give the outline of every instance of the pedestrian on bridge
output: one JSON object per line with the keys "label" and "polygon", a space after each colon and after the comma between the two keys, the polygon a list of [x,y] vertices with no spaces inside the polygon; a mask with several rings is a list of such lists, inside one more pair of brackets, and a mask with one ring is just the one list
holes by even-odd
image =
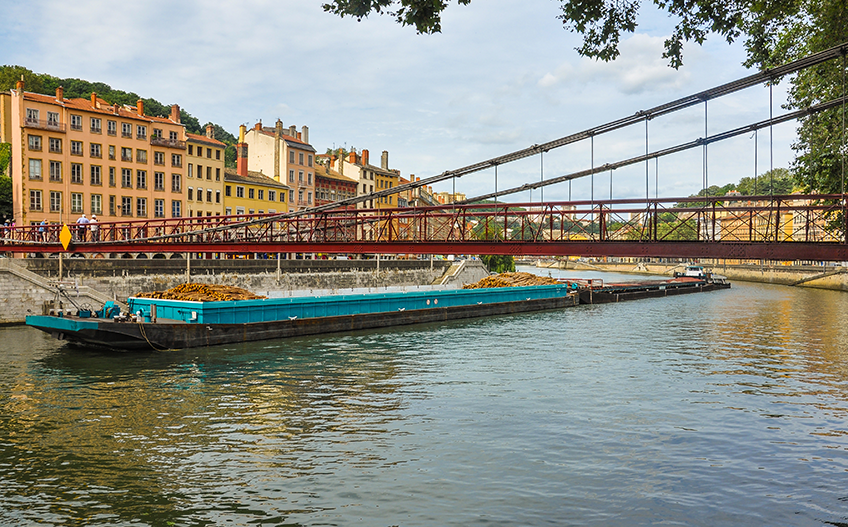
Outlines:
{"label": "pedestrian on bridge", "polygon": [[93,214],[89,222],[89,226],[91,233],[91,237],[92,241],[99,241],[99,229],[98,222],[96,214]]}
{"label": "pedestrian on bridge", "polygon": [[77,237],[78,241],[85,241],[86,235],[87,226],[89,221],[84,212],[76,221],[77,225]]}

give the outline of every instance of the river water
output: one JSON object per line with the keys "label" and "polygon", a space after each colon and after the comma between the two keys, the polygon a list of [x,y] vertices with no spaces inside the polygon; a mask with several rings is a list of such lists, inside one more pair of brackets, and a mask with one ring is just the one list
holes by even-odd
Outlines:
{"label": "river water", "polygon": [[[848,513],[848,294],[736,282],[731,290],[521,315],[166,353],[111,354],[69,347],[26,327],[0,329],[0,525],[306,525],[310,526],[623,525],[847,525]],[[609,276],[566,271],[568,277]]]}

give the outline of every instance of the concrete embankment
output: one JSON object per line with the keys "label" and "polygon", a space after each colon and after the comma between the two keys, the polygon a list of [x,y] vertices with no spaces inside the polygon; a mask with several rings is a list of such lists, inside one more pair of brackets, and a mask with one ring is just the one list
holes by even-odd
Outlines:
{"label": "concrete embankment", "polygon": [[[840,266],[790,266],[765,264],[733,265],[720,263],[713,264],[703,264],[705,268],[726,276],[732,281],[742,281],[764,283],[842,291],[848,291],[848,270]],[[538,267],[581,270],[594,270],[630,274],[671,276],[676,271],[682,271],[686,264],[642,262],[636,263],[613,262],[549,261],[542,260],[524,263],[532,263]]]}
{"label": "concrete embankment", "polygon": [[172,259],[168,260],[72,259],[62,261],[62,281],[59,280],[59,263],[57,259],[0,259],[0,324],[20,324],[27,314],[42,314],[43,306],[56,298],[56,287],[61,285],[75,302],[98,308],[106,300],[125,300],[128,296],[145,291],[164,290],[188,281],[237,286],[261,294],[310,290],[335,290],[394,287],[411,287],[436,283],[461,285],[475,282],[488,274],[481,261],[473,260],[459,262],[415,260],[330,260],[192,260]]}

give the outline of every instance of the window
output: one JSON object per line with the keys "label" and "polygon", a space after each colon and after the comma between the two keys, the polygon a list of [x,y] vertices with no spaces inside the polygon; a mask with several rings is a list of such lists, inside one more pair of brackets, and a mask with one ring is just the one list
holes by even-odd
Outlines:
{"label": "window", "polygon": [[172,217],[181,217],[182,213],[181,212],[182,207],[181,206],[181,201],[179,200],[172,200]]}
{"label": "window", "polygon": [[107,134],[111,136],[116,136],[117,134],[117,125],[116,121],[111,120],[107,120]]}
{"label": "window", "polygon": [[244,198],[245,194],[244,191],[244,187],[240,186],[236,186],[236,197],[240,198]]}
{"label": "window", "polygon": [[308,157],[308,166],[311,167],[313,166],[313,158],[312,154],[309,154]]}
{"label": "window", "polygon": [[62,140],[59,138],[49,138],[49,151],[52,153],[57,153],[62,154]]}
{"label": "window", "polygon": [[48,111],[47,114],[47,118],[48,116],[47,122],[48,126],[53,127],[58,127],[59,125],[59,113],[57,112]]}
{"label": "window", "polygon": [[50,181],[58,182],[62,182],[62,163],[57,161],[50,161],[49,166],[49,177]]}
{"label": "window", "polygon": [[198,157],[202,157],[203,153],[203,148],[200,146],[198,146],[197,149],[197,155]]}
{"label": "window", "polygon": [[156,128],[153,129],[152,138],[160,139],[163,137],[162,130],[160,129],[154,129]]}
{"label": "window", "polygon": [[109,152],[108,156],[110,160],[115,160],[116,153],[115,148],[115,146],[111,145],[108,148],[108,152]]}
{"label": "window", "polygon": [[136,217],[147,217],[147,198],[136,198]]}
{"label": "window", "polygon": [[92,165],[90,168],[90,179],[91,185],[98,186],[102,185],[102,179],[101,166]]}
{"label": "window", "polygon": [[91,143],[90,146],[90,157],[95,158],[102,158],[102,148],[100,144]]}
{"label": "window", "polygon": [[29,195],[30,202],[29,207],[30,211],[42,211],[42,190],[30,190]]}
{"label": "window", "polygon": [[207,146],[206,153],[207,151],[207,155],[206,157],[210,159],[212,158],[212,149],[208,147]]}
{"label": "window", "polygon": [[164,166],[165,164],[165,156],[164,152],[160,152],[156,151],[158,152],[154,152],[154,164],[157,165]]}
{"label": "window", "polygon": [[116,215],[116,196],[114,195],[110,195],[109,198],[109,213],[112,217]]}
{"label": "window", "polygon": [[132,138],[132,124],[130,123],[123,123],[122,121],[121,125],[122,133],[122,137],[127,138]]}
{"label": "window", "polygon": [[39,110],[35,109],[27,108],[26,113],[27,113],[26,120],[27,124],[38,124],[39,120]]}
{"label": "window", "polygon": [[190,186],[187,190],[187,200],[189,201],[193,201],[194,189],[194,188]]}
{"label": "window", "polygon": [[164,206],[165,208],[165,200],[161,199],[154,199],[154,217],[161,218],[165,217]]}
{"label": "window", "polygon": [[221,151],[220,149],[216,149],[215,152],[216,156],[216,160],[220,160],[221,158]]}
{"label": "window", "polygon": [[294,170],[289,170],[289,183],[294,183]]}
{"label": "window", "polygon": [[116,172],[115,167],[109,167],[109,186],[111,187],[115,187],[116,185]]}
{"label": "window", "polygon": [[136,189],[147,189],[147,174],[145,170],[136,170]]}
{"label": "window", "polygon": [[230,207],[226,207],[225,210],[225,215],[230,216],[228,215],[232,215],[232,208]]}
{"label": "window", "polygon": [[136,153],[137,162],[142,163],[147,163],[147,151],[142,149],[138,149],[137,148]]}
{"label": "window", "polygon": [[193,145],[188,145],[188,155],[193,155]]}
{"label": "window", "polygon": [[290,190],[289,193],[289,203],[293,202],[294,200],[294,190]]}
{"label": "window", "polygon": [[170,131],[169,134],[170,141],[175,142],[178,140],[178,136],[177,132],[173,131]]}
{"label": "window", "polygon": [[221,170],[220,168],[216,168],[216,175],[215,179],[216,181],[220,181],[221,177]]}
{"label": "window", "polygon": [[246,212],[245,211],[244,207],[237,207],[236,210],[236,214],[238,215],[242,215]]}
{"label": "window", "polygon": [[202,179],[203,177],[203,168],[201,165],[197,165],[197,171],[196,175],[197,179]]}
{"label": "window", "polygon": [[255,195],[254,190],[253,188],[249,188],[248,191],[248,199],[254,199]]}
{"label": "window", "polygon": [[61,208],[62,200],[62,192],[58,191],[50,191],[50,212],[62,212]]}
{"label": "window", "polygon": [[303,171],[299,171],[298,176],[298,182],[299,184],[303,184],[304,180],[304,173]]}
{"label": "window", "polygon": [[71,195],[71,213],[83,213],[83,193],[77,193],[73,192]]}
{"label": "window", "polygon": [[212,179],[211,168],[212,168],[211,166],[207,166],[206,169],[206,178],[207,180],[211,180]]}
{"label": "window", "polygon": [[271,201],[276,201],[276,191],[272,190],[269,190],[268,193],[268,200]]}
{"label": "window", "polygon": [[226,185],[225,188],[225,196],[227,197],[231,197],[231,187],[230,185]]}
{"label": "window", "polygon": [[28,135],[28,146],[29,150],[40,151],[42,150],[42,137],[38,135]]}
{"label": "window", "polygon": [[102,131],[101,126],[102,122],[100,118],[91,117],[90,120],[90,132],[95,133],[99,134],[103,132]]}
{"label": "window", "polygon": [[312,173],[310,172],[308,173],[307,174],[307,185],[311,186],[312,184]]}
{"label": "window", "polygon": [[82,115],[75,115],[71,114],[70,117],[70,126],[72,130],[82,131]]}
{"label": "window", "polygon": [[147,138],[147,126],[143,125],[137,125],[136,128],[136,133],[137,139],[144,140],[148,139]]}
{"label": "window", "polygon": [[102,214],[102,195],[98,194],[91,194],[91,214]]}
{"label": "window", "polygon": [[194,165],[190,163],[188,163],[187,167],[188,171],[187,174],[188,178],[193,178],[193,167]]}
{"label": "window", "polygon": [[301,205],[304,203],[304,193],[303,189],[299,189],[301,190],[298,190],[298,204]]}
{"label": "window", "polygon": [[312,198],[313,194],[312,192],[308,192],[308,204],[312,205]]}
{"label": "window", "polygon": [[71,183],[82,184],[83,182],[83,175],[82,173],[83,165],[79,163],[71,163]]}
{"label": "window", "polygon": [[299,165],[304,165],[304,155],[301,151],[298,156],[299,161]]}
{"label": "window", "polygon": [[71,155],[82,156],[83,154],[83,143],[79,141],[71,141]]}
{"label": "window", "polygon": [[292,150],[290,150],[289,153],[289,162],[293,164],[295,161],[295,152]]}
{"label": "window", "polygon": [[206,192],[206,201],[211,204],[213,195],[212,189],[207,189]]}
{"label": "window", "polygon": [[221,192],[220,190],[216,190],[215,198],[215,202],[217,203],[221,203]]}
{"label": "window", "polygon": [[123,168],[121,169],[122,179],[122,188],[132,188],[132,169]]}
{"label": "window", "polygon": [[197,188],[196,201],[202,202],[203,200],[203,188],[199,188],[201,187]]}
{"label": "window", "polygon": [[260,189],[258,189],[257,192],[257,199],[259,200],[263,200],[264,198],[264,190]]}
{"label": "window", "polygon": [[29,159],[29,179],[34,179],[38,180],[42,179],[42,160],[38,159]]}
{"label": "window", "polygon": [[281,191],[280,194],[280,202],[285,202],[285,198],[286,194],[284,191]]}
{"label": "window", "polygon": [[122,161],[131,162],[132,160],[132,148],[122,147],[121,150],[121,159]]}
{"label": "window", "polygon": [[181,167],[182,165],[182,158],[181,154],[172,154],[172,166],[175,167]]}
{"label": "window", "polygon": [[121,215],[123,216],[132,217],[132,197],[122,196]]}
{"label": "window", "polygon": [[165,174],[162,172],[154,172],[154,190],[165,190],[165,185],[164,178]]}
{"label": "window", "polygon": [[172,192],[178,193],[181,192],[181,175],[179,174],[172,174]]}

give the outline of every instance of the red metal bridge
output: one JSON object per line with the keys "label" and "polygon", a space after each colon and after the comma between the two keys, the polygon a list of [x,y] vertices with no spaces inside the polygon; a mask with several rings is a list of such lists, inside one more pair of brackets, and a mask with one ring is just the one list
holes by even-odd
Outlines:
{"label": "red metal bridge", "polygon": [[[756,85],[771,85],[783,76],[836,59],[847,56],[846,44],[578,133],[404,185],[293,213],[246,216],[219,216],[106,222],[98,224],[97,229],[59,225],[0,227],[0,252],[46,255],[50,253],[95,253],[103,255],[189,253],[252,254],[308,253],[339,254],[503,254],[518,256],[596,256],[848,261],[848,192],[830,195],[734,196],[686,198],[650,198],[648,191],[648,162],[691,149],[704,149],[702,189],[708,189],[707,149],[710,144],[823,112],[846,109],[847,95],[779,115],[762,121],[712,135],[706,134],[707,101]],[[503,202],[502,197],[554,185],[636,164],[646,164],[646,198],[547,202]],[[591,141],[592,159],[590,168],[546,179],[542,169],[539,180],[516,187],[497,190],[498,166],[536,155],[542,160],[547,151],[581,141]],[[494,168],[494,192],[452,204],[439,206],[414,200],[412,208],[360,208],[384,196],[417,192],[421,187],[448,180],[455,182],[465,175]],[[648,147],[648,121],[698,104],[704,104],[705,136],[652,152]],[[643,123],[645,127],[645,154],[594,167],[594,137]],[[845,137],[841,147],[844,167]]]}
{"label": "red metal bridge", "polygon": [[17,253],[97,253],[116,256],[126,253],[225,253],[248,254],[264,253],[413,254],[505,254],[517,256],[604,256],[848,261],[847,225],[848,194],[824,195],[749,196],[642,200],[638,199],[544,203],[490,203],[390,209],[339,209],[296,215],[221,216],[99,223],[97,228],[70,226],[67,250],[61,242],[63,225],[17,227],[4,233],[2,250]]}

